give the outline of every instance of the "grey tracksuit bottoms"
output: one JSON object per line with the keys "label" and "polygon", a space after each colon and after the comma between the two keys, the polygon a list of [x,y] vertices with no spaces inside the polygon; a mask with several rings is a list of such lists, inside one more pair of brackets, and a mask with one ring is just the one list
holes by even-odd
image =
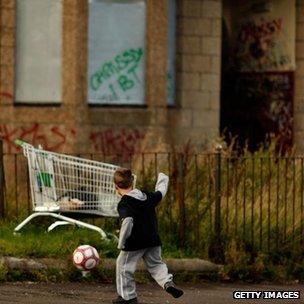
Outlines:
{"label": "grey tracksuit bottoms", "polygon": [[168,273],[168,269],[166,265],[161,258],[161,247],[160,246],[156,247],[152,247],[139,250],[135,251],[121,251],[118,257],[116,264],[116,278],[117,292],[123,299],[128,300],[137,297],[134,277],[134,273],[136,269],[137,264],[140,258],[143,258],[148,271],[158,284],[163,288],[164,288],[165,283],[172,280],[173,276]]}

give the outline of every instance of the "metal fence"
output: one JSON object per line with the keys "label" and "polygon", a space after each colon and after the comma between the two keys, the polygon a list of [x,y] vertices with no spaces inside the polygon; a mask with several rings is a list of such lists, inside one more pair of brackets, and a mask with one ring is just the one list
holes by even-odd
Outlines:
{"label": "metal fence", "polygon": [[[265,252],[282,248],[299,249],[303,246],[304,230],[303,224],[304,214],[304,199],[303,195],[304,179],[303,157],[275,157],[271,156],[239,157],[227,156],[219,150],[215,153],[205,154],[160,153],[142,153],[125,156],[117,155],[87,154],[78,156],[119,165],[131,167],[138,177],[137,187],[153,191],[157,175],[161,171],[167,173],[170,177],[170,185],[168,193],[165,199],[158,208],[160,231],[164,240],[186,250],[194,251],[200,256],[204,256],[208,253],[220,255],[222,250],[233,241],[241,243],[253,250]],[[26,159],[22,154],[5,154],[3,158],[5,184],[4,203],[0,210],[3,217],[11,219],[24,217],[30,213],[32,208],[30,195]]]}

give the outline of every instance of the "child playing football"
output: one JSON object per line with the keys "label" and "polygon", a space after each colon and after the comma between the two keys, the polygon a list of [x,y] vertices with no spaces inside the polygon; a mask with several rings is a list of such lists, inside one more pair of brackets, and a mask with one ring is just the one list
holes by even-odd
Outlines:
{"label": "child playing football", "polygon": [[173,275],[168,273],[168,269],[161,257],[161,243],[158,231],[156,213],[155,208],[165,195],[167,191],[169,177],[162,173],[159,173],[157,182],[155,188],[155,192],[150,193],[142,191],[138,189],[133,189],[133,176],[131,170],[123,168],[119,168],[114,175],[114,181],[117,191],[122,197],[118,205],[118,210],[119,216],[122,221],[119,239],[118,247],[121,251],[118,257],[116,265],[116,281],[118,298],[111,302],[115,304],[130,303],[134,304],[138,303],[135,285],[134,274],[139,259],[143,258],[146,266],[151,275],[162,288],[176,298],[183,296],[183,291],[177,287],[173,282]]}

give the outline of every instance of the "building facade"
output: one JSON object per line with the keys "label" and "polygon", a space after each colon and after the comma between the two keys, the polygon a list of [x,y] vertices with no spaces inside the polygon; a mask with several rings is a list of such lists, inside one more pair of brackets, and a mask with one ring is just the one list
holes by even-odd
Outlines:
{"label": "building facade", "polygon": [[[223,33],[223,25],[227,25],[228,36],[238,12],[234,1],[208,0],[130,0],[126,1],[78,0],[0,0],[0,132],[6,153],[16,153],[20,151],[13,141],[18,138],[36,145],[40,144],[46,149],[68,153],[83,153],[126,154],[145,151],[166,151],[183,148],[190,144],[195,150],[202,151],[211,146],[226,126],[221,119],[230,107],[230,100],[223,105],[223,89],[229,81],[229,73],[224,78],[222,61],[226,49],[231,53],[235,49],[226,47],[229,43]],[[294,14],[282,11],[282,20],[286,19],[284,14],[288,14],[289,31],[294,31],[293,42],[288,42],[291,61],[287,68],[274,73],[291,73],[288,96],[291,106],[292,140],[299,152],[304,151],[302,136],[304,132],[304,101],[303,96],[304,80],[304,0],[293,1]],[[278,3],[286,1],[237,1],[243,4],[256,4],[265,16],[272,16],[277,10]],[[253,69],[248,72],[267,74],[273,72],[268,70],[257,71]],[[283,113],[274,113],[273,121],[278,122]],[[262,56],[261,53],[252,52],[253,56]],[[253,109],[247,108],[247,113],[252,113]],[[233,115],[228,119],[238,121]],[[245,70],[237,70],[241,73],[249,73]],[[253,28],[263,31],[259,26]]]}
{"label": "building facade", "polygon": [[[34,1],[1,0],[0,55],[1,76],[0,89],[0,134],[4,141],[5,153],[15,153],[19,150],[14,144],[14,139],[19,138],[36,145],[40,144],[47,149],[69,153],[132,153],[138,151],[167,151],[173,147],[182,147],[191,141],[199,149],[205,148],[207,139],[219,135],[219,111],[221,20],[222,5],[220,1],[187,1],[176,3],[167,0],[151,1],[125,1],[121,21],[114,5],[120,5],[119,1],[53,0]],[[109,27],[105,29],[99,21],[108,16]],[[170,17],[170,4],[177,13]],[[174,79],[170,82],[169,71]],[[132,91],[138,83],[140,88]],[[171,89],[171,99],[167,97]]]}

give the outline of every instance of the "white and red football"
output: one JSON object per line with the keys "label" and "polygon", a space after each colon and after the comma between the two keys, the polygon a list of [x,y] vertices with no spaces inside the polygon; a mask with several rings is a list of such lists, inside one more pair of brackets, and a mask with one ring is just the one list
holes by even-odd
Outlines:
{"label": "white and red football", "polygon": [[89,245],[82,245],[78,247],[77,247],[73,253],[73,262],[75,266],[79,269],[83,271],[89,271],[91,270],[98,265],[99,261],[99,255],[96,249],[93,247]]}

